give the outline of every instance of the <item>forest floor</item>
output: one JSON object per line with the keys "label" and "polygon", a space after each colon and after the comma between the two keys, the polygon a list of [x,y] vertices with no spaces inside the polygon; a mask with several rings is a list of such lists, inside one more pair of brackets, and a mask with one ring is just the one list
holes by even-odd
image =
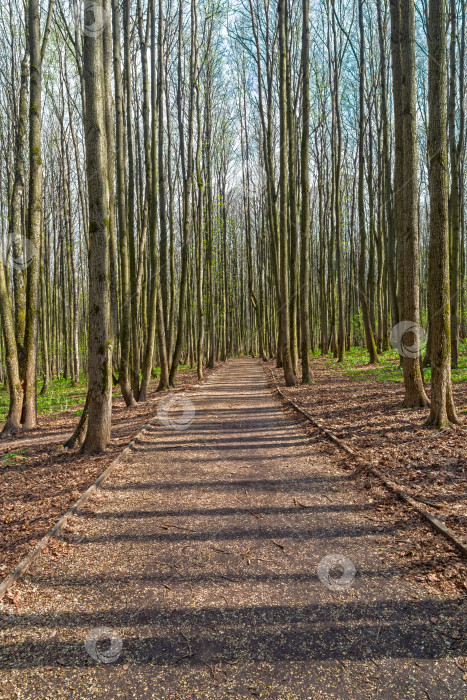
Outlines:
{"label": "forest floor", "polygon": [[[66,379],[52,381],[45,397],[38,397],[38,427],[30,432],[0,441],[0,580],[12,571],[17,564],[53,526],[56,522],[117,456],[130,441],[154,415],[156,403],[164,396],[156,391],[158,379],[151,381],[148,400],[134,408],[126,408],[118,386],[114,388],[111,441],[105,454],[90,457],[79,455],[76,449],[68,450],[63,448],[63,443],[72,433],[78,422],[86,396],[87,385],[85,381],[74,387]],[[197,382],[196,370],[182,366],[179,371],[178,391]],[[8,402],[6,391],[0,394],[0,418],[6,418]],[[48,556],[55,557],[57,546],[64,547],[56,542],[48,546]]]}
{"label": "forest floor", "polygon": [[[428,527],[413,510],[364,473],[350,468],[340,450],[320,433],[297,422],[269,387],[263,363],[251,358],[230,360],[188,396],[194,407],[194,421],[177,430],[168,423],[156,422],[57,538],[56,556],[41,555],[1,605],[0,698],[152,698],[173,700],[253,697],[302,700],[310,698],[456,700],[465,697],[467,674],[465,641],[466,601],[460,584],[467,568],[450,544]],[[324,387],[318,381],[318,371],[326,372],[326,361],[315,362],[314,408],[324,411]],[[395,394],[387,412],[394,411]]]}
{"label": "forest floor", "polygon": [[[377,467],[416,499],[422,499],[423,507],[448,525],[462,541],[467,542],[467,353],[461,355],[458,369],[454,374],[453,392],[461,423],[459,427],[442,430],[433,429],[423,425],[429,414],[429,409],[406,410],[401,408],[404,392],[398,360],[394,352],[383,355],[379,366],[371,366],[366,363],[362,352],[354,348],[342,365],[329,357],[313,357],[311,363],[314,383],[308,386],[300,385],[294,388],[285,388],[282,370],[275,370],[275,363],[268,364],[285,395],[307,411],[320,423],[362,456],[371,465]],[[343,453],[348,463],[352,465],[352,458]],[[428,384],[429,372],[424,378]],[[431,390],[427,384],[427,395]]]}

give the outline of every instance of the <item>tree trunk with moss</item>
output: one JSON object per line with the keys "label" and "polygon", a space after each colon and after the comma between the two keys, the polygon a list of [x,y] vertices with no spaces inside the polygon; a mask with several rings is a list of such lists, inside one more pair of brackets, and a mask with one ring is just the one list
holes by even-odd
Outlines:
{"label": "tree trunk with moss", "polygon": [[[88,422],[86,435],[81,451],[86,454],[103,452],[110,439],[112,403],[112,347],[110,301],[110,247],[108,161],[105,112],[105,89],[103,43],[102,36],[91,37],[85,34],[83,42],[83,59],[85,86],[85,131],[86,163],[89,209],[89,340],[88,363]],[[103,6],[103,0],[98,0],[97,4]]]}
{"label": "tree trunk with moss", "polygon": [[300,174],[301,178],[301,203],[300,236],[301,243],[300,258],[300,329],[302,372],[302,383],[310,383],[312,378],[310,367],[310,334],[309,311],[309,264],[310,230],[309,181],[309,151],[310,129],[310,6],[309,0],[302,0],[302,68],[303,72],[302,79],[302,121]]}
{"label": "tree trunk with moss", "polygon": [[431,361],[431,406],[428,424],[441,428],[452,423],[458,423],[453,399],[451,379],[451,362],[449,264],[448,163],[446,140],[446,40],[444,4],[437,0],[430,0],[429,9],[428,38],[428,101],[429,115],[428,138],[430,209],[429,302],[431,339],[430,357]]}
{"label": "tree trunk with moss", "polygon": [[294,372],[290,348],[289,287],[289,252],[288,229],[288,197],[287,138],[287,111],[286,88],[286,46],[287,38],[285,28],[285,0],[278,0],[279,55],[279,101],[280,123],[279,148],[280,177],[279,188],[280,209],[279,220],[280,255],[280,307],[279,311],[280,321],[279,341],[281,349],[283,367],[286,386],[296,386],[296,377]]}
{"label": "tree trunk with moss", "polygon": [[8,278],[3,264],[0,260],[0,313],[5,345],[5,360],[9,394],[9,412],[0,437],[6,437],[19,431],[20,427],[23,398],[23,392],[21,384],[21,362],[23,358],[23,348],[25,328],[25,295],[24,272],[21,265],[17,261],[23,260],[21,205],[24,190],[26,137],[28,104],[29,55],[27,49],[21,64],[21,77],[18,119],[16,133],[14,165],[14,177],[10,202],[9,217],[9,226],[7,247],[8,259],[4,262],[14,262],[13,278],[14,288],[14,305],[15,313],[13,317],[10,301]]}
{"label": "tree trunk with moss", "polygon": [[[115,204],[115,173],[116,165],[115,160],[114,115],[114,104],[112,88],[112,75],[113,53],[111,0],[103,0],[103,53],[105,100],[105,117],[107,144],[107,152],[108,164],[107,168],[109,188],[109,247],[111,303],[110,307],[111,319],[111,338],[113,347],[119,335],[119,325],[117,279],[117,256]],[[91,1],[87,6],[85,2],[85,10],[96,16]]]}
{"label": "tree trunk with moss", "polygon": [[402,75],[400,41],[400,0],[392,0],[390,4],[390,19],[391,29],[390,33],[391,53],[393,110],[394,114],[394,181],[393,185],[394,197],[393,203],[394,211],[394,222],[396,237],[394,242],[398,248],[394,249],[395,277],[399,276],[395,285],[397,308],[397,318],[393,318],[393,324],[399,323],[403,315],[402,302],[404,291],[404,278],[399,274],[402,268],[401,261],[403,250],[402,228],[403,214],[402,188],[404,179],[403,164],[403,133],[402,110]]}
{"label": "tree trunk with moss", "polygon": [[42,82],[42,62],[40,38],[40,9],[38,0],[30,0],[29,5],[30,88],[29,131],[29,152],[30,160],[29,183],[29,206],[27,236],[30,248],[30,261],[27,278],[26,297],[26,318],[24,344],[23,386],[24,394],[22,413],[22,430],[26,431],[36,426],[36,366],[38,319],[39,283],[42,216],[42,173],[41,140]]}
{"label": "tree trunk with moss", "polygon": [[298,375],[298,329],[297,325],[299,292],[298,249],[298,207],[296,187],[296,159],[295,146],[297,135],[292,80],[292,61],[289,41],[290,31],[290,1],[286,0],[285,5],[286,64],[286,102],[289,176],[288,181],[288,204],[289,208],[288,217],[289,247],[290,255],[289,266],[290,274],[289,287],[290,295],[289,306],[290,338],[289,342],[292,366],[294,374]]}
{"label": "tree trunk with moss", "polygon": [[126,194],[125,150],[123,100],[123,88],[121,62],[121,43],[120,12],[116,0],[112,0],[113,36],[115,99],[116,123],[116,156],[117,190],[118,235],[120,258],[120,281],[121,303],[120,338],[120,355],[119,380],[123,398],[127,406],[137,405],[131,389],[129,371],[131,335],[131,294],[129,274],[128,229],[127,199]]}
{"label": "tree trunk with moss", "polygon": [[131,71],[130,15],[130,0],[123,0],[124,75],[126,99],[126,127],[128,170],[128,181],[127,185],[128,199],[128,237],[131,301],[130,299],[131,313],[131,385],[134,398],[139,400],[140,362],[140,347],[139,343],[140,333],[138,321],[140,308],[141,286],[138,274],[135,227],[135,176],[134,153],[133,98]]}
{"label": "tree trunk with moss", "polygon": [[[167,230],[166,207],[165,176],[164,149],[164,85],[165,81],[164,70],[164,20],[163,1],[159,0],[159,8],[157,50],[158,69],[157,74],[157,95],[156,91],[156,85],[153,85],[153,114],[158,109],[159,118],[158,129],[158,169],[160,226],[161,233],[160,254],[158,261],[158,272],[156,276],[157,286],[157,325],[159,345],[160,373],[160,378],[157,391],[165,391],[169,385],[169,360],[170,348],[167,335],[168,309],[167,256]],[[153,64],[155,70],[156,60],[156,39],[154,26],[153,51]],[[154,152],[153,161],[156,169],[156,153]]]}
{"label": "tree trunk with moss", "polygon": [[[404,282],[403,296],[401,297],[402,321],[411,321],[416,328],[420,323],[419,253],[418,202],[418,153],[416,107],[415,21],[413,0],[400,0],[400,37],[402,120],[403,184],[399,195],[403,212],[400,242],[402,246],[401,267],[399,273]],[[403,354],[403,368],[405,391],[403,407],[412,408],[427,406],[429,402],[424,388],[419,355],[415,357]]]}
{"label": "tree trunk with moss", "polygon": [[[28,103],[29,55],[27,50],[21,64],[21,77],[18,120],[17,124],[15,150],[14,177],[10,203],[9,222],[9,242],[13,259],[18,262],[23,257],[21,205],[24,192],[25,176],[25,158],[27,127]],[[25,275],[21,265],[16,265],[13,273],[14,291],[15,325],[16,340],[18,352],[18,362],[21,373],[24,356],[23,344],[24,344],[26,308],[25,283]]]}
{"label": "tree trunk with moss", "polygon": [[[449,143],[451,180],[450,201],[450,291],[451,313],[451,361],[454,368],[458,367],[458,345],[459,323],[458,313],[459,307],[459,263],[460,241],[460,187],[459,156],[456,135],[456,126],[457,116],[456,101],[457,83],[456,79],[457,73],[457,64],[456,55],[458,39],[457,32],[457,0],[450,0],[450,19],[451,31],[449,52],[450,56],[448,116],[448,135]],[[462,65],[460,71],[465,70]],[[461,100],[465,99],[463,94]]]}
{"label": "tree trunk with moss", "polygon": [[5,345],[5,360],[10,400],[9,401],[9,410],[7,418],[0,437],[6,437],[19,431],[23,396],[19,371],[17,348],[16,344],[14,323],[13,319],[8,291],[4,265],[0,259],[0,313]]}
{"label": "tree trunk with moss", "polygon": [[182,101],[182,43],[183,39],[182,10],[182,4],[180,0],[179,9],[178,81],[177,92],[178,123],[180,142],[183,187],[182,206],[182,223],[181,268],[177,332],[169,379],[170,387],[175,385],[185,337],[186,313],[185,305],[187,296],[190,228],[190,206],[193,172],[193,146],[195,81],[198,72],[197,19],[197,6],[195,0],[191,0],[191,37],[189,67],[189,83],[187,121],[186,152],[185,156],[185,130],[183,122]]}
{"label": "tree trunk with moss", "polygon": [[399,311],[397,298],[396,261],[396,237],[393,201],[393,191],[391,179],[391,157],[387,90],[386,47],[386,24],[383,20],[381,4],[382,0],[377,0],[378,30],[380,53],[381,112],[382,150],[382,190],[384,210],[386,216],[387,236],[385,251],[387,262],[387,281],[389,289],[389,296],[392,325],[399,323]]}
{"label": "tree trunk with moss", "polygon": [[366,260],[366,224],[365,217],[364,184],[365,180],[364,167],[365,105],[364,85],[365,77],[365,38],[363,18],[363,0],[359,0],[359,18],[360,40],[359,69],[359,144],[358,149],[359,159],[358,182],[358,212],[360,236],[360,250],[358,278],[359,282],[359,297],[363,318],[366,342],[370,364],[378,362],[377,350],[370,318],[366,288],[365,264]]}

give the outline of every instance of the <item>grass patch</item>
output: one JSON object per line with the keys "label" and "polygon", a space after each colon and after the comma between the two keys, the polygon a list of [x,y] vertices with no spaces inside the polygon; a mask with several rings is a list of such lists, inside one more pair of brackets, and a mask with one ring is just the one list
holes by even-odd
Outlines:
{"label": "grass patch", "polygon": [[[37,407],[37,411],[39,415],[50,414],[55,414],[70,410],[75,411],[84,405],[87,389],[87,378],[82,374],[78,383],[72,386],[70,379],[56,378],[50,381],[48,387],[46,395],[42,397],[39,393],[42,385],[41,381],[38,382]],[[7,418],[9,403],[9,395],[7,390],[3,386],[0,390],[0,422],[2,422]]]}
{"label": "grass patch", "polygon": [[29,450],[22,450],[18,452],[13,451],[3,455],[0,461],[0,467],[6,467],[10,466],[16,462],[25,460],[27,455],[29,454]]}
{"label": "grass patch", "polygon": [[[87,390],[87,378],[85,374],[81,373],[78,384],[72,385],[70,379],[56,378],[49,382],[46,395],[41,397],[40,392],[42,384],[41,380],[38,381],[37,408],[38,415],[51,414],[59,414],[68,411],[72,412],[75,416],[80,416],[85,402]],[[9,403],[9,393],[4,387],[0,387],[0,424],[5,421],[8,413]],[[193,369],[188,365],[179,365],[179,372],[184,373],[188,372]],[[113,395],[117,397],[120,393],[120,388],[118,384],[113,387]],[[160,368],[156,366],[156,378],[160,377]]]}
{"label": "grass patch", "polygon": [[[356,380],[363,380],[387,382],[403,382],[403,370],[399,363],[398,353],[393,348],[379,355],[379,361],[377,365],[368,365],[368,352],[359,346],[352,348],[347,352],[343,363],[337,363],[336,359],[328,355],[324,358],[331,368],[342,369],[346,375]],[[452,370],[452,378],[454,382],[460,382],[467,381],[467,342],[459,343],[459,363],[458,368]],[[431,380],[431,370],[429,367],[423,370],[426,383]],[[319,351],[314,354],[319,355]]]}

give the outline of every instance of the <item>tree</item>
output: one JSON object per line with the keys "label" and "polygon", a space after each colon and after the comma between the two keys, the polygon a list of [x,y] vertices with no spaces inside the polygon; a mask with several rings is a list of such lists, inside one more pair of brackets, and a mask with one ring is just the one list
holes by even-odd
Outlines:
{"label": "tree", "polygon": [[[14,163],[14,179],[11,196],[9,218],[9,242],[13,249],[13,258],[17,260],[21,259],[23,254],[22,245],[22,227],[21,206],[25,183],[25,158],[28,112],[29,51],[27,46],[21,65],[21,80],[19,102],[19,111],[16,132]],[[20,264],[13,272],[15,317],[15,330],[18,353],[18,362],[21,374],[24,358],[24,342],[26,313],[25,282],[24,270]]]}
{"label": "tree", "polygon": [[[102,32],[94,36],[85,33],[83,45],[83,64],[85,87],[85,110],[84,117],[86,144],[86,165],[88,192],[89,248],[89,308],[88,409],[89,418],[86,435],[81,451],[86,454],[103,452],[110,439],[112,404],[112,345],[110,303],[110,241],[109,196],[107,141],[105,115],[104,51]],[[96,6],[104,8],[104,0],[97,0]]]}
{"label": "tree", "polygon": [[30,90],[29,125],[29,196],[28,219],[28,238],[31,246],[32,256],[27,278],[24,348],[23,381],[24,396],[22,410],[22,430],[26,431],[36,427],[36,358],[38,319],[38,289],[40,265],[39,255],[41,246],[42,206],[42,166],[41,143],[42,97],[42,61],[43,51],[41,46],[40,25],[40,6],[38,0],[29,0],[29,7]]}
{"label": "tree", "polygon": [[386,24],[383,19],[381,0],[377,0],[378,28],[380,55],[381,115],[383,176],[382,183],[382,198],[386,215],[387,239],[385,250],[387,262],[389,295],[390,299],[391,318],[394,325],[399,322],[399,311],[397,297],[396,272],[396,248],[392,182],[391,181],[391,162],[389,120],[387,97],[387,69],[386,46]]}
{"label": "tree", "polygon": [[193,168],[193,156],[194,104],[195,82],[198,71],[197,18],[196,0],[191,0],[191,34],[189,68],[189,83],[186,149],[186,158],[185,154],[185,130],[182,115],[182,66],[181,61],[183,16],[181,0],[179,6],[178,72],[178,87],[177,98],[179,137],[180,141],[183,185],[182,241],[181,262],[182,267],[181,274],[179,300],[179,313],[177,334],[170,372],[169,380],[170,386],[174,386],[181,356],[184,337],[185,323],[184,319],[187,290],[189,253],[188,249],[190,229],[190,198],[192,186]]}
{"label": "tree", "polygon": [[[15,313],[13,317],[8,289],[8,281],[3,264],[0,260],[0,313],[5,343],[5,360],[10,398],[8,416],[1,433],[2,438],[18,433],[20,428],[23,399],[23,391],[21,383],[21,363],[23,359],[23,348],[25,325],[25,303],[24,272],[20,264],[14,271],[14,301]],[[21,64],[21,79],[19,103],[19,113],[16,134],[14,158],[14,178],[10,202],[9,219],[9,243],[14,261],[22,259],[21,240],[21,202],[24,190],[25,168],[26,125],[28,113],[28,96],[29,56],[27,48]]]}
{"label": "tree", "polygon": [[[415,25],[413,0],[396,0],[391,7],[391,32],[394,45],[393,56],[394,115],[395,121],[400,121],[400,128],[395,131],[397,168],[397,180],[394,187],[396,202],[399,253],[400,307],[400,315],[401,321],[411,322],[417,328],[420,320],[419,305],[419,239],[418,216],[418,142],[416,128],[416,75],[415,52]],[[423,384],[419,356],[411,352],[402,356],[405,393],[402,407],[411,408],[427,406],[428,400]],[[419,341],[418,336],[415,341],[416,346]]]}
{"label": "tree", "polygon": [[310,68],[309,64],[310,42],[309,38],[310,32],[310,9],[309,0],[302,0],[302,124],[301,147],[301,208],[300,231],[301,247],[300,270],[300,312],[301,336],[302,383],[310,383],[312,379],[310,367],[309,285],[309,253],[310,223],[309,160],[310,120]]}
{"label": "tree", "polygon": [[0,260],[0,314],[5,344],[5,362],[6,366],[10,399],[8,415],[0,437],[7,437],[20,431],[20,423],[22,403],[22,390],[19,369],[14,325],[3,262]]}
{"label": "tree", "polygon": [[279,185],[280,195],[280,218],[279,222],[280,238],[280,334],[279,339],[286,386],[296,386],[296,379],[291,359],[290,344],[289,299],[289,257],[288,224],[288,201],[287,197],[288,189],[287,184],[289,175],[287,165],[287,115],[286,92],[286,46],[287,38],[285,28],[285,0],[278,0],[279,63],[279,102],[280,124],[279,149],[280,175]]}
{"label": "tree", "polygon": [[358,149],[359,159],[358,182],[358,211],[360,238],[359,275],[359,295],[363,318],[366,342],[370,364],[378,363],[378,359],[373,330],[370,319],[366,289],[365,269],[366,265],[366,229],[364,192],[365,134],[365,35],[363,15],[363,0],[358,0],[360,42],[359,65],[359,145]]}
{"label": "tree", "polygon": [[446,112],[446,39],[444,2],[440,0],[430,0],[429,7],[428,36],[428,97],[429,119],[428,144],[429,166],[430,218],[430,252],[429,263],[431,347],[430,351],[431,369],[431,406],[428,424],[441,428],[458,421],[453,399],[451,379],[451,345],[449,276],[449,225],[448,202],[449,198],[448,177],[448,164],[446,138],[447,117]]}
{"label": "tree", "polygon": [[120,260],[120,287],[122,304],[120,326],[120,355],[119,380],[123,398],[127,406],[137,405],[131,389],[129,373],[131,337],[131,292],[129,274],[128,216],[125,186],[126,177],[123,89],[121,62],[121,45],[120,12],[116,0],[112,0],[113,38],[115,94],[116,128],[116,156],[118,229]]}

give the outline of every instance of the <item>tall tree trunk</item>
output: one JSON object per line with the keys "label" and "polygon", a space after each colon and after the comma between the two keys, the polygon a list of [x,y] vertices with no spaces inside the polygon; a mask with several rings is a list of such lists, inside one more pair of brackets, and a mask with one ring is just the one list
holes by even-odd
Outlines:
{"label": "tall tree trunk", "polygon": [[287,184],[288,180],[287,157],[287,113],[286,90],[286,47],[287,39],[285,29],[285,0],[278,0],[279,59],[279,95],[280,129],[279,143],[280,179],[279,187],[280,193],[280,218],[279,222],[280,242],[280,307],[279,311],[280,321],[280,342],[284,375],[286,386],[296,386],[296,378],[293,368],[290,349],[289,294],[289,282],[288,225],[288,189]]}
{"label": "tall tree trunk", "polygon": [[[176,299],[175,257],[174,205],[174,179],[172,175],[172,140],[169,91],[166,84],[165,97],[166,105],[167,141],[167,176],[169,195],[169,256],[170,278],[170,297],[169,320],[167,331],[168,361],[171,366],[174,347],[175,325]],[[166,72],[166,83],[167,81],[167,70]]]}
{"label": "tall tree trunk", "polygon": [[289,313],[290,329],[290,349],[293,372],[296,376],[298,372],[298,332],[297,325],[299,272],[298,267],[298,226],[296,186],[296,156],[295,152],[296,132],[294,105],[292,91],[292,71],[289,42],[290,30],[290,0],[285,0],[285,25],[286,47],[286,98],[289,176],[288,181],[288,217],[290,237],[289,245],[290,255],[290,281],[289,285],[290,295]]}
{"label": "tall tree trunk", "polygon": [[157,140],[158,136],[157,119],[158,114],[156,69],[157,65],[157,46],[155,12],[155,0],[151,0],[150,11],[151,35],[151,95],[152,111],[151,154],[151,179],[150,184],[151,190],[149,216],[149,238],[151,285],[148,335],[143,366],[142,381],[139,400],[145,400],[153,367],[154,350],[156,329],[159,343],[158,347],[161,373],[158,390],[165,390],[168,386],[168,376],[167,349],[165,333],[164,317],[160,284],[160,267],[157,248],[157,202],[158,186],[157,177],[158,151]]}
{"label": "tall tree trunk", "polygon": [[199,98],[199,89],[197,89],[196,101],[197,113],[197,133],[196,168],[198,195],[198,201],[196,231],[196,269],[197,275],[196,288],[198,323],[197,356],[197,373],[198,379],[202,379],[203,375],[204,331],[204,306],[203,291],[204,269],[204,183],[200,159],[202,138],[201,137],[201,120]]}
{"label": "tall tree trunk", "polygon": [[[42,240],[42,245],[40,265],[40,292],[41,314],[41,337],[43,368],[43,382],[40,394],[42,397],[46,394],[48,385],[50,378],[49,351],[49,342],[47,320],[48,322],[48,314],[44,265],[45,251],[44,240]],[[75,338],[73,338],[73,345],[75,348]],[[77,302],[73,298],[73,306]],[[76,333],[76,346],[77,344],[77,331]],[[73,313],[75,316],[75,307]],[[78,380],[79,378],[79,369],[78,371]]]}
{"label": "tall tree trunk", "polygon": [[[251,213],[250,174],[250,149],[248,133],[246,101],[246,90],[247,92],[245,65],[242,69],[240,106],[241,122],[242,169],[243,201],[245,225],[245,235],[249,299],[251,303],[252,310],[254,315],[259,315],[259,306],[255,291],[253,276],[253,262]],[[261,322],[258,317],[258,325],[260,328]]]}
{"label": "tall tree trunk", "polygon": [[127,200],[125,185],[126,179],[125,156],[125,142],[123,104],[123,88],[121,64],[121,44],[120,11],[116,0],[112,0],[113,39],[114,61],[115,100],[116,120],[116,158],[117,194],[118,235],[120,258],[120,281],[121,303],[120,336],[120,355],[119,380],[123,398],[127,406],[137,405],[131,389],[129,373],[131,338],[131,292],[129,274],[128,227]]}
{"label": "tall tree trunk", "polygon": [[9,281],[2,261],[0,261],[0,313],[5,343],[5,361],[10,399],[8,415],[0,437],[6,437],[19,431],[23,399],[23,392],[21,384],[21,368],[25,327],[25,299],[24,272],[19,261],[23,258],[21,206],[24,190],[25,166],[25,157],[28,104],[29,57],[27,48],[21,64],[21,75],[18,122],[17,121],[14,162],[14,177],[10,202],[9,221],[8,259],[13,261],[14,298],[15,316],[12,315],[8,289]]}
{"label": "tall tree trunk", "polygon": [[369,238],[368,261],[367,292],[369,313],[371,326],[374,336],[376,336],[376,242],[375,217],[374,194],[373,146],[372,111],[369,105],[368,112],[368,130],[367,153],[368,157],[367,176]]}
{"label": "tall tree trunk", "polygon": [[126,124],[128,167],[128,237],[131,297],[131,385],[134,398],[139,400],[140,362],[139,327],[138,322],[140,307],[141,286],[137,271],[135,228],[135,185],[134,160],[134,140],[132,102],[132,82],[130,52],[131,48],[130,41],[130,0],[123,0],[124,20],[124,75],[126,87]]}
{"label": "tall tree trunk", "polygon": [[460,100],[459,115],[459,134],[457,148],[459,163],[459,182],[460,190],[459,194],[460,204],[460,229],[461,233],[460,252],[459,283],[459,336],[461,340],[465,340],[467,333],[466,300],[466,246],[465,223],[465,55],[466,33],[466,19],[467,9],[466,2],[461,2],[461,20],[459,62],[460,69],[459,72],[459,95],[462,96]]}
{"label": "tall tree trunk", "polygon": [[366,231],[364,189],[364,177],[365,108],[365,97],[364,93],[365,79],[365,40],[363,16],[363,0],[359,0],[359,19],[360,41],[359,68],[359,145],[358,149],[359,155],[358,190],[358,207],[360,238],[359,276],[359,297],[362,310],[366,342],[370,364],[377,363],[378,359],[375,341],[370,319],[366,289],[365,269],[366,255]]}
{"label": "tall tree trunk", "polygon": [[398,302],[398,323],[403,317],[404,276],[400,274],[402,270],[403,244],[402,229],[404,216],[402,191],[404,179],[403,148],[402,94],[402,76],[400,34],[400,0],[392,0],[390,4],[391,31],[390,35],[391,47],[392,82],[394,121],[394,217],[397,239]]}
{"label": "tall tree trunk", "polygon": [[[157,87],[158,119],[158,175],[159,199],[160,245],[160,253],[159,260],[161,295],[163,312],[164,328],[167,334],[169,321],[168,260],[167,217],[166,212],[166,192],[164,150],[164,113],[165,107],[164,98],[165,76],[164,41],[164,5],[163,0],[159,0],[158,31],[158,64]],[[167,343],[167,354],[170,354],[170,343]]]}
{"label": "tall tree trunk", "polygon": [[310,217],[309,194],[309,151],[310,129],[310,23],[310,0],[302,0],[302,97],[301,163],[300,167],[301,185],[301,204],[300,237],[301,244],[300,255],[300,307],[302,383],[310,383],[312,379],[310,367],[310,333],[309,310],[309,266],[310,244]]}
{"label": "tall tree trunk", "polygon": [[[156,297],[157,289],[155,285],[155,266],[157,262],[156,219],[156,204],[153,200],[157,192],[157,186],[152,182],[156,175],[153,171],[154,165],[154,146],[156,142],[156,135],[151,136],[150,93],[148,59],[148,33],[151,26],[154,1],[148,2],[147,21],[146,31],[143,25],[143,12],[140,0],[138,0],[137,7],[142,75],[143,99],[142,111],[143,121],[143,131],[145,183],[144,205],[141,217],[143,227],[147,227],[148,233],[148,257],[141,261],[146,267],[145,285],[147,288],[149,279],[151,293],[149,304],[149,320],[147,316],[147,296],[143,291],[142,296],[143,307],[142,322],[145,333],[143,337],[144,353],[142,364],[142,379],[139,393],[138,401],[143,402],[147,400],[147,391],[152,370],[156,327],[157,301]],[[147,274],[147,264],[149,260],[152,264],[152,269]],[[156,117],[154,113],[152,128],[156,128]]]}
{"label": "tall tree trunk", "polygon": [[24,345],[23,383],[24,393],[22,412],[22,430],[26,431],[36,426],[36,371],[38,312],[38,284],[39,280],[42,218],[42,172],[41,139],[42,87],[42,65],[40,27],[40,11],[39,0],[29,0],[30,89],[29,132],[29,197],[28,236],[31,248],[31,261],[28,269],[26,295],[26,319]]}
{"label": "tall tree trunk", "polygon": [[[416,75],[415,52],[415,24],[413,0],[400,0],[401,9],[400,20],[400,34],[402,85],[402,108],[403,142],[402,146],[403,158],[403,185],[400,196],[403,213],[401,234],[402,256],[402,266],[399,276],[404,279],[402,302],[402,320],[413,323],[416,330],[420,321],[419,304],[419,240],[418,217],[418,150],[416,124]],[[413,357],[413,352],[403,354],[403,367],[405,391],[403,406],[412,408],[426,406],[428,402],[423,383],[420,365],[420,355]]]}
{"label": "tall tree trunk", "polygon": [[205,145],[204,145],[206,169],[206,221],[207,243],[207,264],[209,296],[210,348],[207,365],[210,369],[214,368],[217,355],[217,346],[215,308],[214,265],[213,224],[212,167],[212,67],[211,45],[212,24],[210,24],[209,34],[206,48],[207,60],[205,79]]}
{"label": "tall tree trunk", "polygon": [[[458,316],[459,302],[459,262],[460,240],[460,207],[459,184],[459,161],[456,134],[456,123],[457,115],[456,111],[457,71],[456,53],[457,45],[457,0],[450,0],[450,23],[451,27],[450,46],[449,92],[448,115],[448,131],[450,158],[451,181],[450,204],[450,277],[451,315],[451,361],[454,368],[458,367],[458,348],[459,320]],[[463,94],[461,100],[465,99]],[[461,71],[465,69],[461,67]]]}
{"label": "tall tree trunk", "polygon": [[[110,438],[112,403],[112,342],[110,308],[110,238],[108,162],[105,109],[104,53],[102,36],[91,37],[85,34],[83,41],[83,60],[85,84],[85,116],[86,162],[89,210],[89,304],[88,411],[89,416],[86,435],[81,451],[86,454],[104,452]],[[96,4],[103,7],[103,0],[96,0]]]}
{"label": "tall tree trunk", "polygon": [[[115,154],[114,121],[113,117],[114,107],[112,91],[112,72],[113,54],[111,0],[103,0],[103,48],[105,99],[105,113],[108,165],[109,201],[109,253],[110,257],[111,321],[112,345],[115,346],[115,339],[119,337],[119,325],[117,282],[117,251],[115,226],[116,222],[115,211]],[[85,11],[89,6],[89,11],[96,17],[92,2],[85,4]]]}
{"label": "tall tree trunk", "polygon": [[318,172],[317,184],[318,188],[318,207],[319,251],[319,304],[320,326],[320,340],[321,356],[326,355],[328,348],[327,300],[326,295],[326,256],[325,233],[325,216],[323,199],[324,199],[323,187],[322,160],[320,157],[320,146],[323,141],[323,136],[321,133],[321,144],[319,144],[317,132],[315,132],[315,143]]}
{"label": "tall tree trunk", "polygon": [[[24,252],[22,242],[22,222],[21,211],[25,180],[25,156],[27,129],[28,105],[29,56],[27,48],[21,64],[21,79],[19,101],[19,111],[16,132],[14,170],[14,178],[10,203],[9,222],[9,239],[8,243],[12,248],[11,252],[13,260],[18,261],[22,260]],[[18,354],[18,362],[21,375],[24,359],[24,345],[26,313],[25,280],[24,271],[21,264],[15,264],[13,273],[15,317],[15,330]]]}
{"label": "tall tree trunk", "polygon": [[430,0],[429,7],[428,40],[428,97],[429,117],[428,140],[429,163],[430,223],[429,286],[431,345],[430,351],[431,367],[431,406],[428,424],[441,428],[453,423],[458,423],[452,394],[450,344],[450,296],[447,281],[449,277],[449,265],[448,164],[446,140],[446,20],[443,1],[437,0]]}
{"label": "tall tree trunk", "polygon": [[397,297],[396,272],[396,240],[391,173],[391,162],[387,86],[386,48],[385,44],[386,36],[386,25],[383,21],[381,6],[381,0],[377,0],[379,47],[380,51],[381,95],[382,143],[383,177],[383,202],[385,210],[387,226],[387,259],[389,291],[391,310],[392,324],[396,325],[399,321],[399,311]]}
{"label": "tall tree trunk", "polygon": [[184,153],[185,130],[183,126],[181,96],[182,84],[181,64],[182,38],[182,4],[180,0],[179,9],[179,57],[178,80],[178,119],[181,149],[183,184],[182,244],[181,257],[181,274],[179,298],[178,328],[173,358],[169,378],[170,386],[174,386],[181,356],[184,338],[185,320],[185,309],[187,289],[189,253],[190,219],[190,205],[191,185],[193,173],[193,126],[195,81],[198,69],[197,62],[197,12],[195,0],[191,0],[191,43],[189,65],[189,80],[187,128],[186,159]]}
{"label": "tall tree trunk", "polygon": [[[339,362],[343,362],[345,355],[345,332],[342,245],[341,183],[342,143],[342,126],[340,100],[340,79],[341,63],[339,55],[339,48],[336,29],[336,13],[333,7],[331,23],[333,39],[333,57],[330,61],[330,83],[332,91],[332,139],[333,199],[330,207],[333,207],[332,218],[334,222],[334,230],[331,234],[335,237],[336,255],[336,266],[338,306],[337,358]],[[331,56],[330,46],[327,54]],[[335,308],[333,303],[333,314]]]}
{"label": "tall tree trunk", "polygon": [[227,269],[227,213],[226,190],[227,169],[224,164],[222,183],[222,192],[221,196],[222,204],[222,249],[223,271],[223,296],[224,300],[223,311],[223,322],[224,326],[223,333],[223,353],[222,360],[225,361],[230,353],[229,338],[230,329],[229,314],[228,274]]}
{"label": "tall tree trunk", "polygon": [[14,325],[3,262],[0,259],[0,314],[5,344],[5,360],[8,383],[9,395],[9,410],[7,418],[0,437],[6,437],[18,432],[20,428],[20,421],[23,395],[19,371],[18,358]]}

